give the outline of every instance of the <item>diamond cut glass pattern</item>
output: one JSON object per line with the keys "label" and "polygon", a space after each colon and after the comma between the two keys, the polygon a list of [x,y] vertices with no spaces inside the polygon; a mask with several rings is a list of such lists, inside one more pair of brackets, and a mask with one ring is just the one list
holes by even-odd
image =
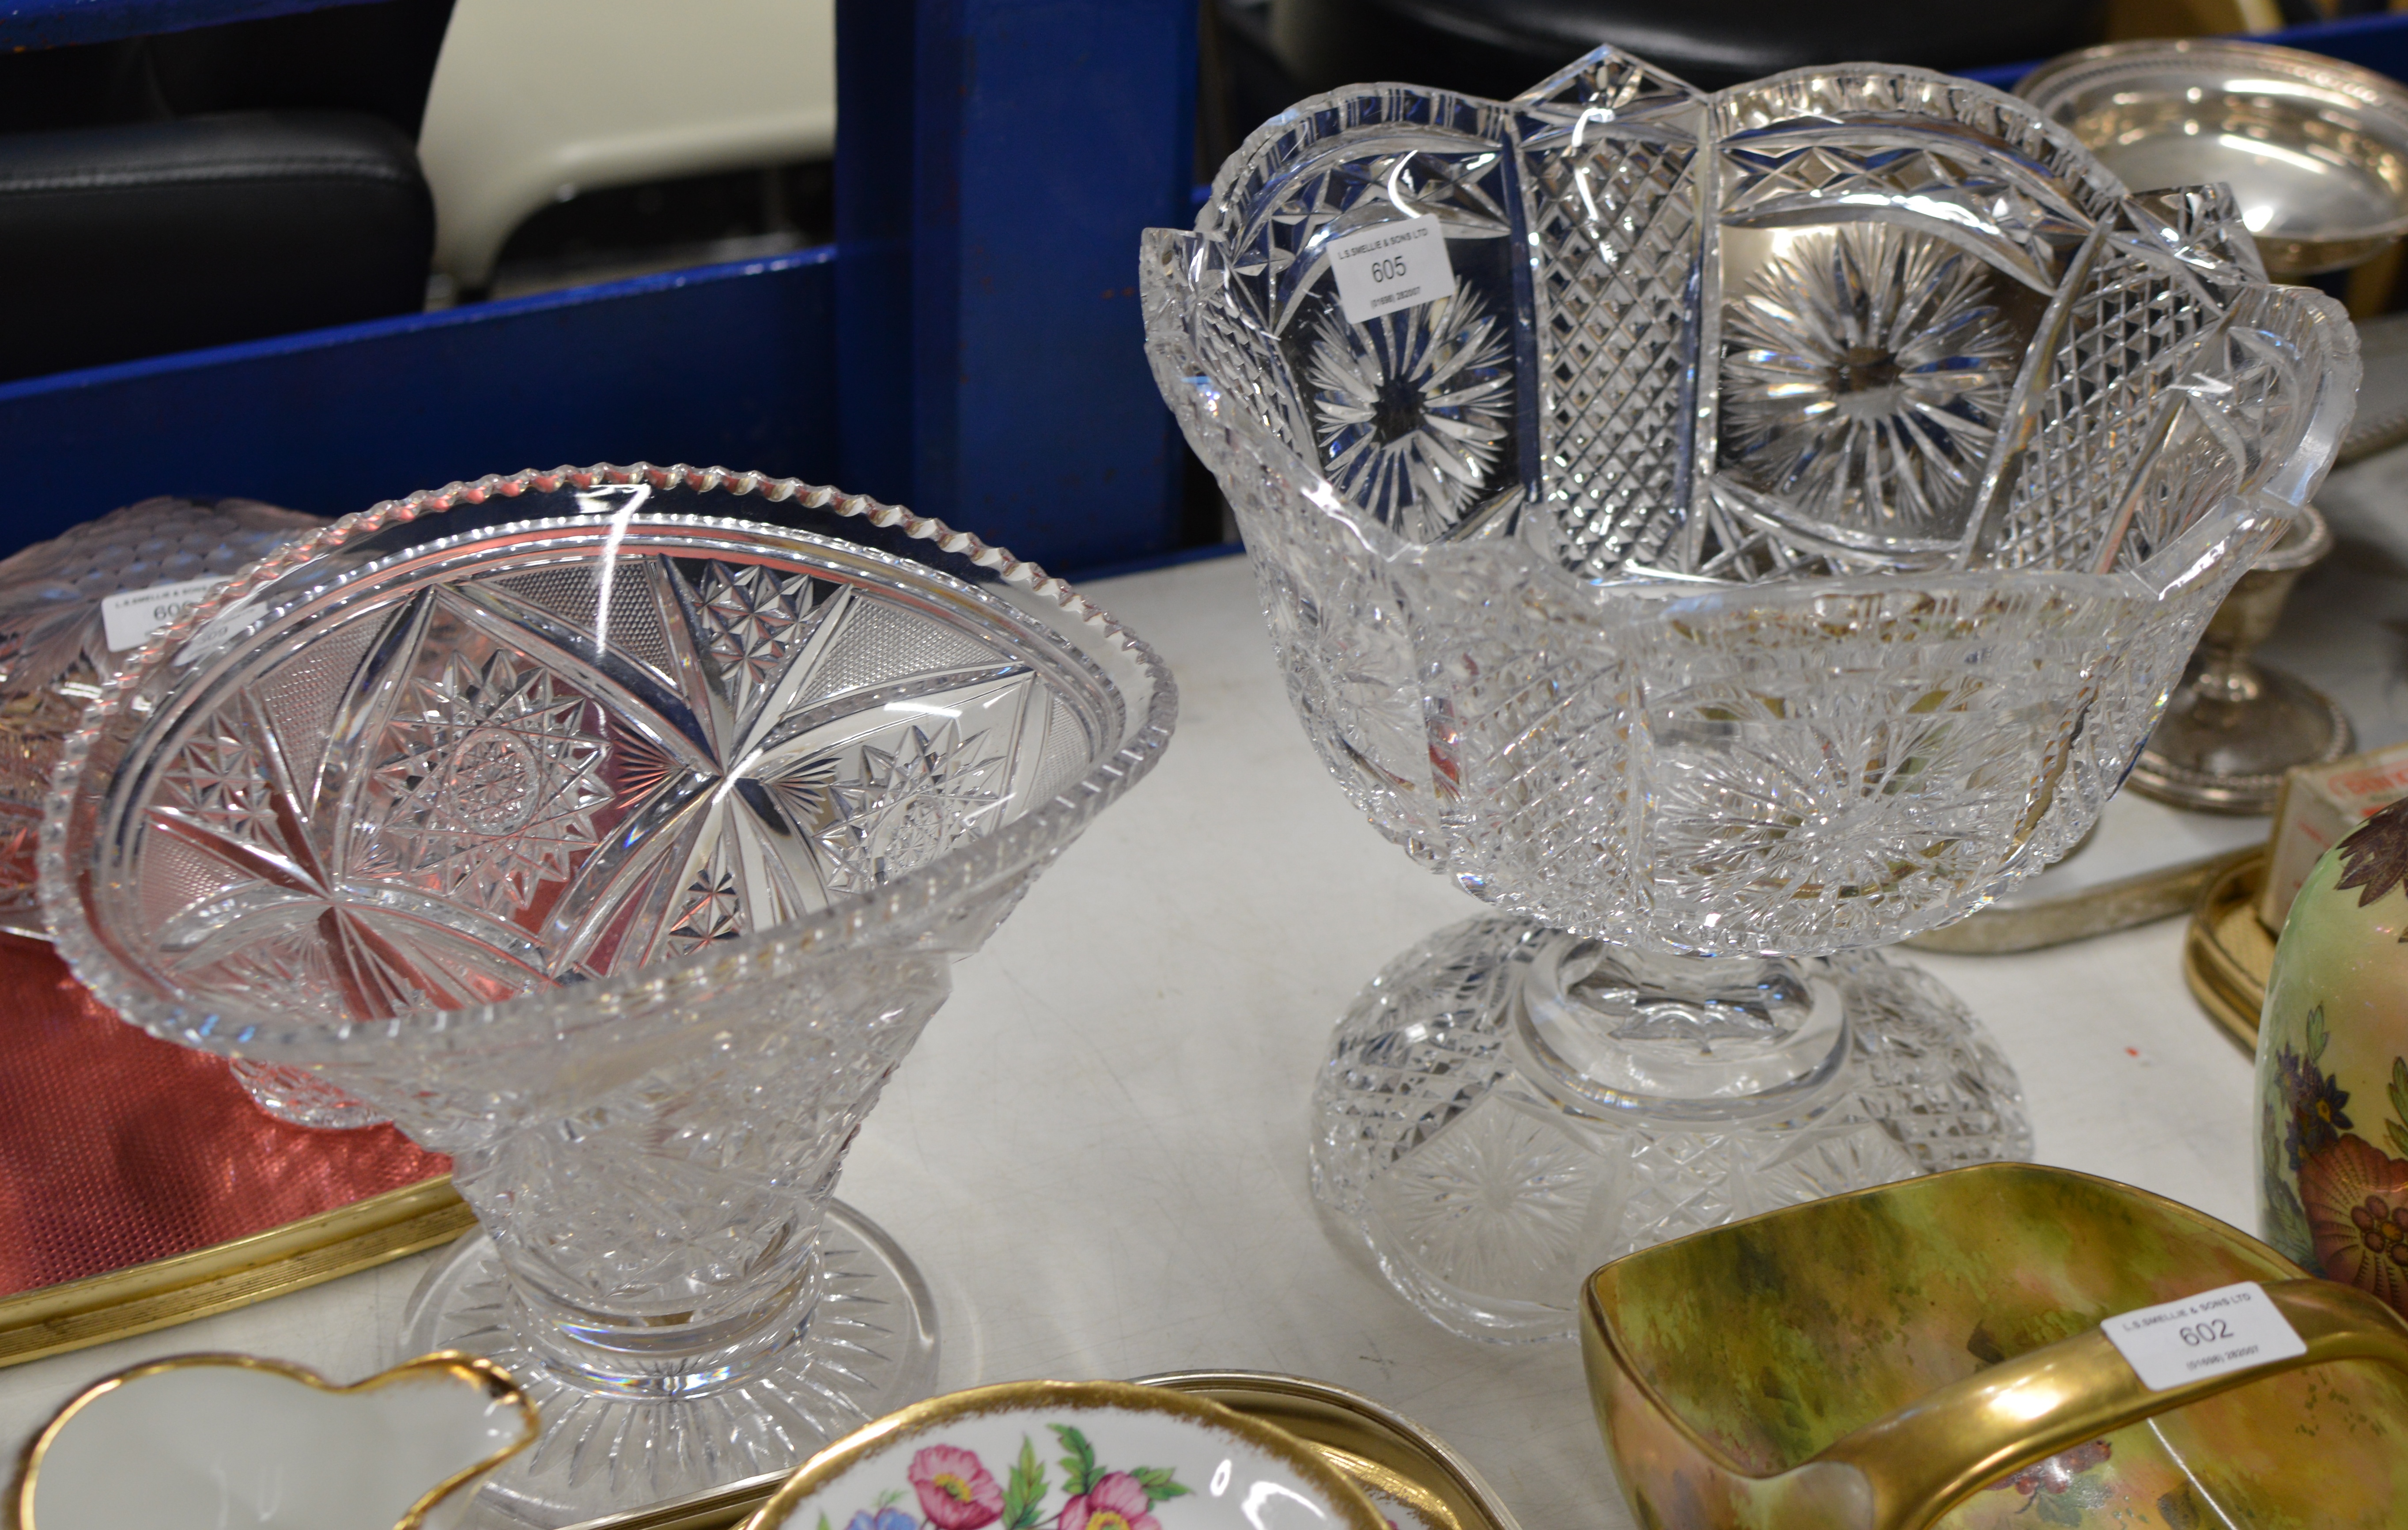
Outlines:
{"label": "diamond cut glass pattern", "polygon": [[[1504,1339],[1568,1334],[1579,1275],[1614,1251],[1793,1199],[2028,1148],[2016,1082],[1971,1015],[1934,983],[1869,950],[1961,917],[2076,844],[2115,788],[2208,614],[2321,479],[2352,407],[2356,335],[2329,299],[2268,284],[2236,206],[2220,189],[2128,192],[2069,136],[2004,94],[1951,77],[1873,65],[1808,68],[1710,94],[1608,48],[1504,103],[1394,83],[1333,91],[1265,123],[1222,168],[1192,232],[1151,230],[1140,258],[1149,352],[1159,386],[1235,510],[1297,713],[1331,772],[1383,834],[1506,916],[1448,932],[1384,974],[1344,1023],[1317,1099],[1316,1192],[1413,1303],[1460,1333]],[[1435,216],[1456,278],[1454,298],[1350,325],[1323,251],[1331,238]],[[1481,393],[1395,386],[1406,357],[1478,354]],[[1592,947],[1626,952],[1623,988],[1541,978]],[[1403,1133],[1367,1148],[1372,1120]]]}
{"label": "diamond cut glass pattern", "polygon": [[545,670],[521,666],[509,650],[496,650],[473,666],[455,649],[434,678],[412,677],[386,728],[384,758],[372,768],[367,813],[356,828],[370,859],[390,848],[394,864],[377,869],[438,895],[514,912],[532,903],[543,884],[566,881],[572,865],[598,844],[595,811],[610,799],[601,772],[609,752],[590,716],[594,705]]}
{"label": "diamond cut glass pattern", "polygon": [[[61,950],[97,994],[156,1035],[234,1057],[299,1100],[309,1088],[345,1090],[440,1152],[486,1232],[430,1276],[409,1320],[413,1343],[506,1353],[544,1410],[546,1436],[483,1490],[499,1513],[553,1525],[788,1467],[932,1380],[925,1297],[902,1256],[829,1199],[846,1145],[948,988],[949,961],[976,948],[1040,868],[1153,763],[1174,710],[1168,676],[1145,647],[1067,587],[1010,556],[889,506],[756,475],[638,466],[522,474],[388,502],[267,561],[144,650],[70,739],[52,798],[46,885]],[[716,518],[754,498],[808,530]],[[832,1217],[847,1228],[832,1254],[820,1234]]]}

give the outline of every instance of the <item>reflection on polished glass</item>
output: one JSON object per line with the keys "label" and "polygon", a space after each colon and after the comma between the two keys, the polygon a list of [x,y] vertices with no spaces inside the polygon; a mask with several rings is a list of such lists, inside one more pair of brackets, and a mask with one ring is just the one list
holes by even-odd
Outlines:
{"label": "reflection on polished glass", "polygon": [[[1505,103],[1395,83],[1338,90],[1266,123],[1222,169],[1193,232],[1152,231],[1143,253],[1149,345],[1159,384],[1237,511],[1296,709],[1329,768],[1377,828],[1498,911],[1430,938],[1380,975],[1341,1023],[1315,1095],[1314,1187],[1325,1208],[1411,1301],[1460,1333],[1504,1339],[1567,1335],[1580,1277],[1615,1252],[1828,1191],[2029,1150],[2018,1082],[1978,1022],[1936,982],[1870,949],[1961,917],[2076,844],[2116,787],[2210,612],[2320,480],[2350,410],[2357,348],[2337,304],[2267,281],[2237,206],[2221,189],[2135,193],[2027,103],[1954,77],[1874,65],[1807,69],[1709,94],[1608,48]],[[1382,227],[1435,218],[1443,245],[1382,309],[1349,308],[1338,269]]]}

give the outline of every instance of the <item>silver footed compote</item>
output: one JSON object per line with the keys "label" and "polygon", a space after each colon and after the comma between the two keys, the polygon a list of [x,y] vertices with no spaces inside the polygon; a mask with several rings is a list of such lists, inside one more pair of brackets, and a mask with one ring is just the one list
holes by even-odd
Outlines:
{"label": "silver footed compote", "polygon": [[1312,97],[1259,128],[1220,171],[1193,232],[1150,231],[1142,257],[1148,343],[1159,385],[1236,510],[1295,707],[1331,772],[1384,834],[1498,911],[1433,937],[1382,974],[1340,1023],[1314,1095],[1313,1188],[1326,1216],[1410,1301],[1459,1334],[1501,1340],[1567,1335],[1582,1276],[1631,1248],[1804,1198],[2029,1150],[2019,1083],[1975,1018],[1935,981],[1873,949],[1963,917],[2076,844],[2116,787],[2210,613],[2322,478],[2352,406],[2357,342],[2337,304],[2267,282],[2241,215],[2221,189],[2131,192],[2027,103],[1957,78],[1868,64],[1801,70],[1710,94],[1606,48],[1508,102],[1388,82]]}
{"label": "silver footed compote", "polygon": [[542,1410],[543,1436],[481,1490],[485,1513],[553,1526],[790,1469],[824,1444],[930,1389],[935,1320],[916,1272],[878,1229],[830,1200],[844,1153],[884,1082],[949,991],[949,963],[976,949],[1043,867],[1159,757],[1176,712],[1170,677],[1154,653],[1068,586],[978,539],[867,499],[752,474],[639,465],[520,473],[383,503],[271,557],[152,641],[105,690],[66,744],[43,828],[41,889],[59,949],[102,1001],[164,1039],[320,1076],[445,1154],[482,1231],[430,1273],[405,1320],[408,1353],[455,1347],[501,1361]]}

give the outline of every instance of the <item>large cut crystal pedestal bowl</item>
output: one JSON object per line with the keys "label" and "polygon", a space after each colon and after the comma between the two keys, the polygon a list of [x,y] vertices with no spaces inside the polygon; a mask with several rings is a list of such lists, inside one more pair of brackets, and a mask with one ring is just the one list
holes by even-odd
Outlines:
{"label": "large cut crystal pedestal bowl", "polygon": [[1315,1094],[1314,1188],[1326,1214],[1412,1302],[1458,1333],[1505,1340],[1568,1335],[1580,1279],[1596,1263],[1652,1241],[1807,1197],[2029,1150],[2018,1081],[1977,1022],[1934,981],[1872,949],[1963,917],[2078,842],[2114,791],[2223,592],[2287,526],[2329,463],[2357,383],[2356,338],[2335,304],[2268,282],[2234,202],[2219,188],[2133,194],[2023,102],[1958,79],[1873,65],[1801,70],[1709,95],[1608,48],[1506,103],[1389,83],[1313,97],[1258,129],[1222,169],[1193,232],[1151,231],[1142,258],[1148,341],[1158,382],[1237,512],[1294,704],[1329,769],[1384,834],[1499,911],[1436,936],[1381,974],[1340,1024]]}
{"label": "large cut crystal pedestal bowl", "polygon": [[977,948],[1044,866],[1153,764],[1176,710],[1169,675],[1149,649],[1067,585],[975,539],[873,501],[756,475],[645,466],[522,473],[385,503],[270,558],[143,649],[70,737],[44,825],[42,895],[62,952],[100,998],[154,1034],[192,1046],[308,1071],[452,1158],[482,1232],[429,1275],[405,1321],[410,1353],[452,1346],[499,1359],[541,1408],[544,1436],[483,1490],[481,1513],[558,1525],[782,1470],[933,1383],[933,1316],[916,1273],[879,1231],[830,1200],[843,1154],[884,1082],[948,993],[950,961]]}

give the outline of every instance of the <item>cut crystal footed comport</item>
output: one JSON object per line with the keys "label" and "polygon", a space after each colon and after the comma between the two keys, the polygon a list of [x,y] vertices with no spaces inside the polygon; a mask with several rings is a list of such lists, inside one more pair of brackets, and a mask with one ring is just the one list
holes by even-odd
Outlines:
{"label": "cut crystal footed comport", "polygon": [[783,1470],[932,1384],[934,1318],[917,1274],[876,1228],[830,1200],[844,1151],[889,1075],[949,991],[949,962],[976,949],[1043,867],[1158,758],[1176,711],[1169,675],[1149,649],[1073,590],[1004,552],[887,505],[755,474],[643,466],[519,473],[384,503],[271,557],[153,641],[105,691],[66,744],[43,829],[42,893],[60,950],[104,1002],[166,1040],[303,1071],[368,1104],[424,1147],[447,1153],[482,1232],[429,1274],[405,1321],[409,1352],[453,1347],[500,1360],[538,1404],[545,1434],[483,1489],[480,1513],[554,1526]]}
{"label": "cut crystal footed comport", "polygon": [[2210,612],[2322,478],[2353,403],[2357,341],[2337,305],[2268,282],[2233,201],[2221,188],[2132,192],[2020,101],[1959,79],[1875,65],[1809,68],[1709,94],[1608,48],[1504,103],[1392,83],[1315,96],[1259,128],[1222,169],[1193,232],[1150,231],[1142,257],[1148,343],[1159,385],[1237,512],[1295,708],[1331,772],[1387,837],[1499,911],[1438,934],[1390,966],[1342,1019],[1314,1095],[1313,1187],[1326,1215],[1414,1305],[1460,1334],[1506,1340],[1568,1335],[1582,1277],[1630,1249],[1783,1204],[2030,1148],[2018,1082],[1978,1022],[1934,980],[1871,949],[1965,916],[2076,844],[2116,787]]}

